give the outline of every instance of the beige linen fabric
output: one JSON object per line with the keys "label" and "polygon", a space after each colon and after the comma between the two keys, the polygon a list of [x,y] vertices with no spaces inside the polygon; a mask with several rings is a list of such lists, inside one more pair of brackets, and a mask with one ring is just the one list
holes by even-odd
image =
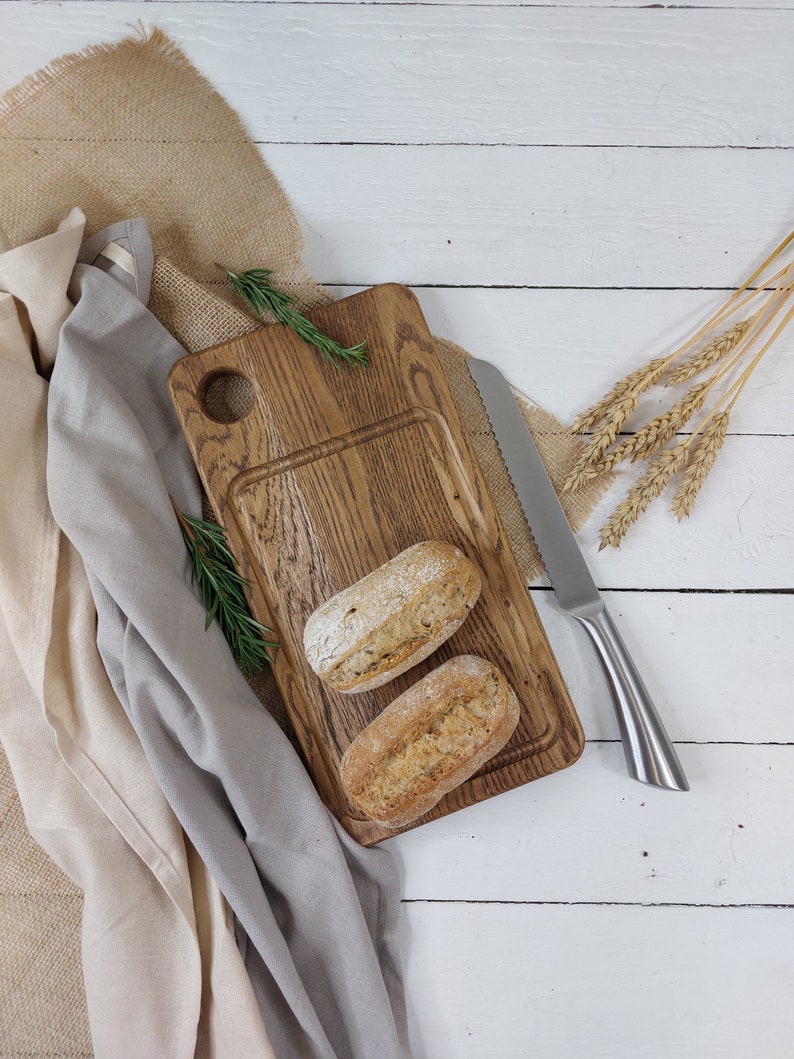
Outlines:
{"label": "beige linen fabric", "polygon": [[[52,519],[46,491],[47,383],[36,370],[29,340],[34,339],[41,369],[52,367],[58,330],[71,309],[65,292],[82,238],[85,218],[74,209],[56,233],[11,250],[5,235],[0,239],[0,380],[5,412],[0,423],[0,540],[0,735],[17,785],[29,831],[85,895],[82,923],[82,963],[93,1047],[97,1056],[273,1056],[236,942],[228,910],[202,862],[186,847],[184,834],[158,786],[135,733],[107,678],[96,645],[96,611],[81,559]],[[31,997],[19,952],[0,996],[0,1053],[44,1054],[45,1040],[33,1036],[47,996]],[[86,1047],[81,1002],[73,983],[71,1019],[80,1051]],[[16,916],[9,933],[35,947],[40,924],[32,922],[21,932],[17,908],[3,907]],[[74,967],[73,934],[67,933],[50,953],[57,974],[61,950]],[[77,924],[74,891],[64,891],[73,930]]]}

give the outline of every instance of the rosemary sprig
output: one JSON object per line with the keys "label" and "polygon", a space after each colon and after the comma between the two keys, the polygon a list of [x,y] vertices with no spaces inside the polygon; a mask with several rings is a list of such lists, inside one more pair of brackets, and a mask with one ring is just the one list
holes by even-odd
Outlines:
{"label": "rosemary sprig", "polygon": [[269,280],[273,270],[261,268],[237,272],[218,264],[224,272],[236,293],[241,296],[258,317],[264,318],[270,313],[280,322],[291,328],[303,341],[317,349],[325,359],[331,362],[366,366],[370,352],[365,341],[355,346],[346,348],[320,331],[314,324],[293,307],[293,299],[288,294],[273,287]]}
{"label": "rosemary sprig", "polygon": [[249,610],[244,592],[249,582],[238,573],[236,561],[227,545],[224,530],[215,523],[183,514],[172,500],[175,513],[192,562],[192,578],[198,585],[207,614],[205,629],[209,628],[213,620],[217,621],[243,674],[249,675],[262,670],[265,664],[274,662],[267,649],[279,647],[277,643],[265,639],[263,635],[273,632],[254,619]]}

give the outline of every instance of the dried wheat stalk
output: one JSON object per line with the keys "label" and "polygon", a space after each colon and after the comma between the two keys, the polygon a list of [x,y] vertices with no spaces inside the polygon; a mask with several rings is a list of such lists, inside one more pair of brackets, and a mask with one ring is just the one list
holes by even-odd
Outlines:
{"label": "dried wheat stalk", "polygon": [[705,381],[697,384],[690,388],[685,395],[666,412],[655,417],[635,432],[630,440],[632,451],[632,462],[650,457],[660,449],[691,419],[694,414],[702,409],[710,388],[710,381]]}
{"label": "dried wheat stalk", "polygon": [[690,452],[684,476],[672,500],[671,509],[680,521],[690,514],[696,498],[725,440],[730,414],[728,410],[715,415],[704,429],[699,439]]}
{"label": "dried wheat stalk", "polygon": [[[563,491],[576,489],[624,461],[651,460],[647,468],[601,530],[601,547],[618,547],[630,528],[654,498],[660,495],[679,471],[685,471],[671,506],[679,521],[691,512],[694,502],[725,440],[731,410],[756,366],[794,315],[794,306],[777,319],[794,292],[794,259],[769,276],[770,266],[794,240],[793,231],[723,304],[685,343],[664,357],[658,357],[618,381],[605,396],[579,416],[571,429],[575,433],[592,432],[591,440],[563,484]],[[618,441],[618,434],[635,410],[640,396],[657,386],[663,389],[686,382],[711,368],[711,373],[684,393],[671,406]],[[670,449],[663,448],[710,400],[712,405],[688,437]],[[756,350],[757,341],[776,322],[772,335]],[[752,310],[735,317],[752,303]]]}
{"label": "dried wheat stalk", "polygon": [[695,352],[683,363],[670,372],[665,381],[665,386],[670,387],[690,379],[721,360],[732,350],[736,347],[751,327],[752,319],[747,319],[739,322]]}
{"label": "dried wheat stalk", "polygon": [[643,367],[631,373],[621,380],[602,398],[578,417],[571,428],[572,433],[583,433],[590,430],[604,419],[610,416],[618,402],[634,399],[628,411],[633,411],[640,394],[651,388],[660,378],[668,364],[668,358],[656,358]]}
{"label": "dried wheat stalk", "polygon": [[576,463],[570,472],[562,487],[562,492],[574,491],[586,483],[593,480],[612,468],[630,454],[633,442],[631,437],[615,448],[606,452],[599,459],[595,460],[590,457],[589,446]]}
{"label": "dried wheat stalk", "polygon": [[573,480],[579,481],[581,475],[585,474],[591,465],[597,463],[604,453],[614,442],[620,429],[624,424],[636,406],[638,397],[636,393],[630,392],[620,399],[614,406],[610,415],[602,421],[598,428],[594,431],[589,444],[574,465],[563,487],[564,492],[572,487],[568,484]]}
{"label": "dried wheat stalk", "polygon": [[686,443],[681,443],[675,447],[657,454],[642,477],[633,485],[624,501],[621,502],[600,531],[600,550],[608,546],[618,547],[631,526],[647,508],[653,499],[660,496],[675,473],[682,467],[686,460]]}

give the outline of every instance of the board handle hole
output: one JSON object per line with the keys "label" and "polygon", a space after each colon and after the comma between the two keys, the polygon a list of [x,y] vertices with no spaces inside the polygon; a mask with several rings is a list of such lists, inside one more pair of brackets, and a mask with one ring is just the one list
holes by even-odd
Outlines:
{"label": "board handle hole", "polygon": [[232,423],[240,421],[249,414],[254,404],[255,396],[250,381],[243,375],[235,371],[226,370],[213,373],[204,379],[200,389],[200,403],[205,413],[213,420],[220,423]]}

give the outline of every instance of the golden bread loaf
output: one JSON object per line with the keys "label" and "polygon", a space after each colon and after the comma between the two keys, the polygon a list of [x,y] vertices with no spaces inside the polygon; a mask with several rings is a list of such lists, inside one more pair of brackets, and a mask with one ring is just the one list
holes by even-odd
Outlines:
{"label": "golden bread loaf", "polygon": [[340,779],[347,796],[365,815],[389,828],[399,828],[423,816],[447,793],[468,778],[505,745],[519,722],[519,702],[503,674],[488,661],[473,655],[459,655],[436,668],[397,698],[356,737],[345,753],[340,764]]}
{"label": "golden bread loaf", "polygon": [[378,687],[426,658],[459,628],[479,596],[481,585],[476,568],[460,549],[442,541],[423,541],[408,548],[356,583],[333,596],[314,611],[307,620],[302,638],[308,664],[326,684],[341,692],[361,692]]}

